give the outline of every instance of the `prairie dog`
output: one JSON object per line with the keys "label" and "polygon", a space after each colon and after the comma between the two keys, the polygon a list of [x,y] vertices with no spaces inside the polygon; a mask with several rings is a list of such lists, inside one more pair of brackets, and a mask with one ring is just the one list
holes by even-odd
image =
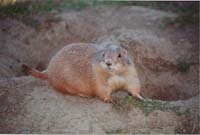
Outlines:
{"label": "prairie dog", "polygon": [[135,97],[142,98],[140,95],[140,84],[137,73],[132,58],[127,49],[120,45],[113,44],[109,44],[102,46],[95,44],[81,43],[67,45],[63,48],[54,56],[52,58],[47,68],[44,72],[41,72],[31,68],[24,64],[22,65],[25,71],[26,72],[35,77],[48,80],[49,84],[53,86],[57,90],[64,93],[67,93],[84,97],[98,97],[105,101],[110,101],[112,92],[119,89],[124,89],[131,93]]}

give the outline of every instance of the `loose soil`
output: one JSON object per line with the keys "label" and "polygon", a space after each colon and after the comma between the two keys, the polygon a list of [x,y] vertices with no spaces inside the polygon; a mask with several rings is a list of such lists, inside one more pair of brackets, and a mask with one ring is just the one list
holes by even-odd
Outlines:
{"label": "loose soil", "polygon": [[[167,25],[166,19],[173,20],[177,15],[172,13],[134,6],[99,6],[95,7],[88,7],[78,11],[72,10],[68,10],[60,12],[54,11],[49,13],[38,15],[32,15],[26,18],[10,17],[0,17],[0,103],[0,133],[108,133],[112,132],[135,133],[200,133],[199,112],[199,52],[198,29],[191,26],[187,26]],[[140,107],[132,107],[126,111],[122,112],[115,109],[112,103],[105,103],[95,98],[90,99],[67,95],[56,92],[47,82],[25,75],[21,68],[21,64],[25,63],[39,70],[44,70],[47,66],[50,59],[56,52],[64,46],[70,43],[81,42],[96,43],[100,44],[106,41],[110,41],[123,44],[130,47],[139,76],[142,88],[142,95],[146,98],[157,99],[167,101],[170,105],[172,109],[161,110],[155,110],[146,116]],[[122,98],[125,93],[117,95]],[[188,67],[185,71],[183,66]]]}

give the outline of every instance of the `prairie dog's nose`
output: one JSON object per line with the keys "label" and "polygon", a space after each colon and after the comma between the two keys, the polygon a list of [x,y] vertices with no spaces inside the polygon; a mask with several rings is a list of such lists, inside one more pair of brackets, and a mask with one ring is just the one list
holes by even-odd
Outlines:
{"label": "prairie dog's nose", "polygon": [[112,64],[111,62],[106,62],[106,64],[109,68]]}

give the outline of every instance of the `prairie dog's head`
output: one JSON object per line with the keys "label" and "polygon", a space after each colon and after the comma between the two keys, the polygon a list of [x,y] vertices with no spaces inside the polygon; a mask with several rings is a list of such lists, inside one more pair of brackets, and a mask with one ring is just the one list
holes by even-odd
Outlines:
{"label": "prairie dog's head", "polygon": [[110,44],[106,46],[105,46],[103,50],[100,55],[101,55],[100,60],[100,66],[105,70],[111,73],[122,73],[126,71],[127,71],[128,66],[132,63],[130,56],[128,52],[128,50],[127,50],[123,47],[119,45],[114,44]]}

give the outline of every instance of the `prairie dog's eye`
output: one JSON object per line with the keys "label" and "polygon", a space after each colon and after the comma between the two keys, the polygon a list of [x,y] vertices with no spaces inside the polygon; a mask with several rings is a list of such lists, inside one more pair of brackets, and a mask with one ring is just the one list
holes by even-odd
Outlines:
{"label": "prairie dog's eye", "polygon": [[121,56],[121,54],[119,54],[118,57],[119,59]]}
{"label": "prairie dog's eye", "polygon": [[105,56],[105,52],[103,52],[102,56],[104,57]]}

